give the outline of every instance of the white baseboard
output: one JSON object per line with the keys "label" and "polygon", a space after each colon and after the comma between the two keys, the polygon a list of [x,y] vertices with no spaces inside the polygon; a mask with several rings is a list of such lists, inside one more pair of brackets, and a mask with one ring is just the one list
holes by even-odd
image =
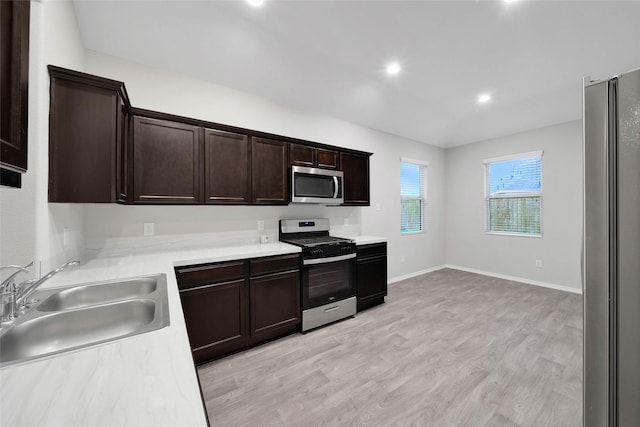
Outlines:
{"label": "white baseboard", "polygon": [[528,284],[572,293],[579,294],[583,293],[582,289],[553,284],[514,276],[493,273],[491,272],[454,265],[446,264],[439,268],[449,268],[482,275]]}
{"label": "white baseboard", "polygon": [[437,266],[415,272],[400,276],[388,279],[389,284],[397,282],[408,279],[428,273],[442,269],[447,268],[446,265],[439,265],[441,266]]}

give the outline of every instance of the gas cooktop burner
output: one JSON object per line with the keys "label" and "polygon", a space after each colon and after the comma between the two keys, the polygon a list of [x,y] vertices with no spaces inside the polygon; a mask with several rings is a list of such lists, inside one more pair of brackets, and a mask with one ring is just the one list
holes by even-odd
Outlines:
{"label": "gas cooktop burner", "polygon": [[348,239],[338,237],[328,236],[318,236],[316,237],[292,238],[288,239],[284,239],[281,241],[288,243],[300,246],[313,246],[331,244],[336,244],[351,243],[352,241]]}

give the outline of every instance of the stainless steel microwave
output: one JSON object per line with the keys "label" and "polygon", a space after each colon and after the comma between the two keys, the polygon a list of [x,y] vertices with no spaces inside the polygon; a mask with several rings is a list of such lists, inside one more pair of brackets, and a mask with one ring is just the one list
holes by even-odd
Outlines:
{"label": "stainless steel microwave", "polygon": [[323,169],[296,166],[292,166],[291,181],[291,203],[305,203],[331,205],[338,205],[344,203],[343,192],[343,172]]}

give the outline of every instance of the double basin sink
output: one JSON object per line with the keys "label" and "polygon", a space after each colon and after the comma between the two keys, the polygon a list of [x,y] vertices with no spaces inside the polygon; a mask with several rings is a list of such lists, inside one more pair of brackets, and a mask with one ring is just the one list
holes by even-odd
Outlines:
{"label": "double basin sink", "polygon": [[39,301],[23,315],[17,318],[12,325],[0,328],[0,367],[83,348],[157,330],[169,325],[169,317],[165,274],[156,275],[101,282],[96,282],[40,291],[32,295]]}

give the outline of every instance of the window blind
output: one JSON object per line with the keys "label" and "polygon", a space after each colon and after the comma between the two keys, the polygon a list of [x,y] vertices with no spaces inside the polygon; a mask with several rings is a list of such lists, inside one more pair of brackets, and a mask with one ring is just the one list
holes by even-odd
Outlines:
{"label": "window blind", "polygon": [[519,234],[537,236],[542,236],[542,152],[535,152],[500,159],[485,161],[485,177],[486,191],[485,195],[487,220],[486,225],[486,231],[490,233]]}
{"label": "window blind", "polygon": [[426,165],[407,161],[401,161],[400,174],[401,216],[401,233],[416,233],[425,231],[426,213]]}

